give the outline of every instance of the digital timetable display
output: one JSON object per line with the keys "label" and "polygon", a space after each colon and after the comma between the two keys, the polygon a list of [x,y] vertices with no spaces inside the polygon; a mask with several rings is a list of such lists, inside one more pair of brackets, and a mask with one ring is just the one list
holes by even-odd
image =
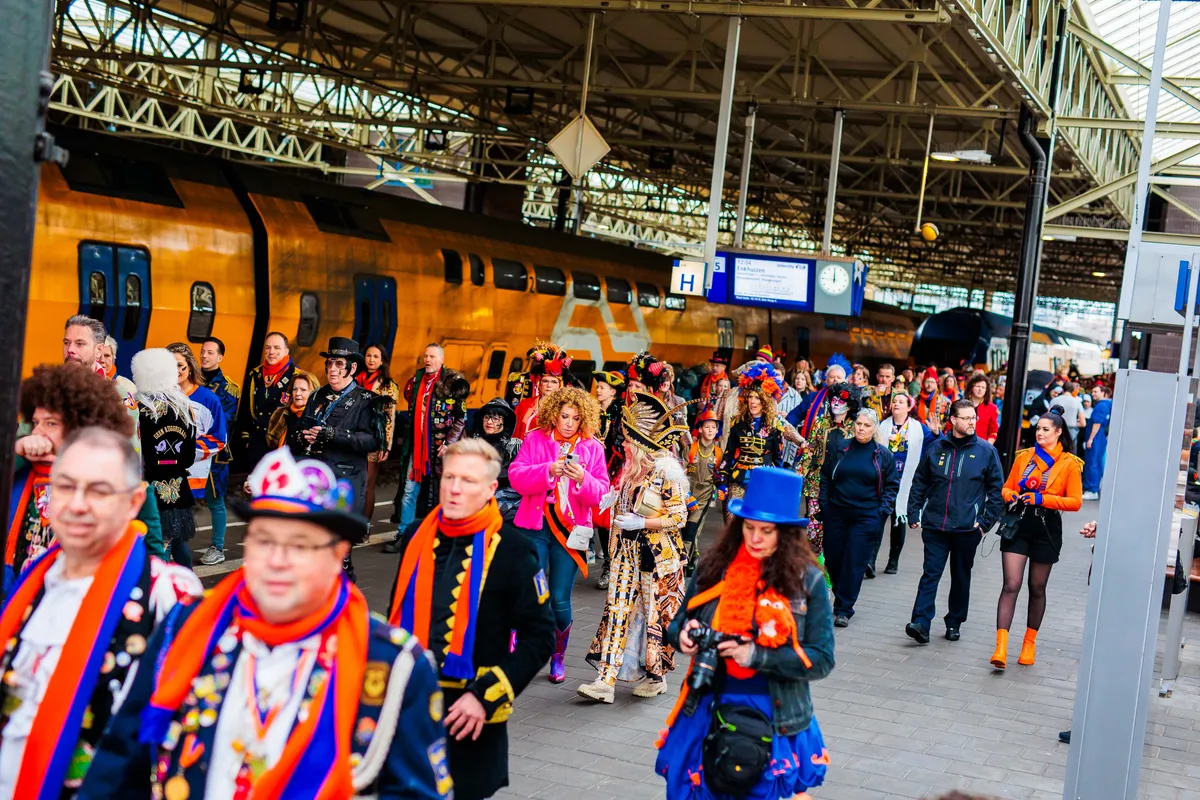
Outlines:
{"label": "digital timetable display", "polygon": [[811,259],[791,258],[751,254],[726,254],[726,265],[729,299],[732,303],[765,306],[804,312],[812,311],[813,283],[815,271],[815,261]]}

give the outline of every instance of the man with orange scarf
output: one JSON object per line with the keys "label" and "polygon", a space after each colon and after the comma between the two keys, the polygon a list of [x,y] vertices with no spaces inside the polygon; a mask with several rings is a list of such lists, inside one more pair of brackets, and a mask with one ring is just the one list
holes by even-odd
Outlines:
{"label": "man with orange scarf", "polygon": [[344,800],[358,794],[395,798],[444,799],[452,794],[442,724],[442,699],[433,667],[414,636],[370,617],[364,596],[341,572],[351,542],[364,536],[368,521],[356,513],[351,489],[320,461],[295,461],[286,448],[267,454],[250,477],[251,501],[234,509],[247,523],[244,564],[215,587],[204,600],[172,615],[152,638],[126,700],[104,736],[80,795],[81,800],[107,800],[112,797],[156,797],[168,800]]}
{"label": "man with orange scarf", "polygon": [[274,410],[290,405],[295,366],[290,357],[288,338],[279,332],[270,332],[264,339],[264,359],[262,364],[251,369],[247,377],[239,405],[236,429],[239,446],[237,457],[242,471],[251,471],[270,449],[267,439],[269,423]]}
{"label": "man with orange scarf", "polygon": [[0,798],[73,798],[87,772],[100,737],[121,698],[125,681],[139,660],[156,625],[178,602],[202,594],[202,585],[191,571],[150,556],[143,538],[144,529],[135,519],[147,492],[140,476],[141,462],[127,435],[103,428],[87,427],[75,431],[60,448],[51,473],[47,513],[57,541],[19,577],[0,615],[0,631],[7,646],[0,658],[0,707],[3,711],[0,738]]}
{"label": "man with orange scarf", "polygon": [[439,643],[429,651],[437,660],[449,707],[445,720],[449,735],[449,761],[457,800],[481,800],[508,785],[507,724],[515,699],[550,658],[556,640],[546,577],[540,570],[532,543],[523,532],[503,521],[494,496],[502,458],[484,439],[469,438],[451,445],[445,452],[439,506],[430,513],[407,544],[392,594],[389,621],[410,631],[422,642]]}

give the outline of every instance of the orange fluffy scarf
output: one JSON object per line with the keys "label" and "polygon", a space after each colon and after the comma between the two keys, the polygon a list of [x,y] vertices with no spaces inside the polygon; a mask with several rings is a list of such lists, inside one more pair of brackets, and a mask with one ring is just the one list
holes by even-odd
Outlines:
{"label": "orange fluffy scarf", "polygon": [[[761,579],[761,561],[751,556],[743,544],[726,570],[722,589],[712,626],[721,632],[749,636],[756,630],[755,644],[774,648],[784,645],[796,632],[795,621],[789,600],[765,585]],[[752,669],[741,667],[728,658],[726,664],[730,677],[745,678],[755,674]]]}

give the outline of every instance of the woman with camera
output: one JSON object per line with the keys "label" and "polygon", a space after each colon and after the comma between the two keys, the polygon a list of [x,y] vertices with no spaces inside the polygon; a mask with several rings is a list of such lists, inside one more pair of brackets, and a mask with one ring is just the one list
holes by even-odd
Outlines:
{"label": "woman with camera", "polygon": [[831,611],[823,575],[807,543],[801,511],[803,479],[790,471],[763,466],[752,471],[744,497],[730,501],[731,519],[717,544],[703,556],[685,600],[686,612],[676,616],[666,632],[667,640],[694,661],[660,742],[655,770],[667,780],[667,799],[734,797],[762,800],[788,799],[822,783],[829,758],[813,711],[809,682],[828,676],[834,665],[834,640]]}
{"label": "woman with camera", "polygon": [[1035,447],[1018,452],[1002,493],[1009,507],[1000,525],[1003,581],[997,612],[996,648],[989,662],[997,669],[1006,669],[1008,637],[1027,563],[1029,567],[1027,625],[1018,661],[1022,666],[1035,663],[1037,633],[1046,610],[1046,587],[1053,564],[1057,562],[1062,548],[1062,511],[1079,511],[1082,504],[1082,460],[1071,453],[1072,441],[1063,417],[1052,410],[1038,418],[1035,431]]}
{"label": "woman with camera", "polygon": [[610,487],[603,443],[594,438],[600,426],[599,404],[591,395],[575,387],[564,387],[544,396],[537,408],[536,427],[527,432],[520,450],[508,470],[509,483],[522,497],[513,523],[531,537],[547,582],[556,625],[556,646],[551,661],[549,681],[560,684],[565,680],[564,658],[572,622],[571,594],[578,571],[587,576],[586,550],[593,534],[591,515]]}

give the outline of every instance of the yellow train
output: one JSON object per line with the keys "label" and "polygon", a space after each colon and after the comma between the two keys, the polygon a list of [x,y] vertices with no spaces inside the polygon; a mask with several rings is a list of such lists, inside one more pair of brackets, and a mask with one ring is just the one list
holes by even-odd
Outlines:
{"label": "yellow train", "polygon": [[72,155],[68,167],[44,166],[41,181],[24,361],[26,373],[36,364],[59,360],[62,322],[79,311],[103,320],[119,343],[118,369],[126,375],[133,354],[145,347],[215,335],[227,343],[226,371],[235,379],[259,360],[263,337],[275,329],[290,337],[296,363],[321,374],[320,350],[331,335],[387,346],[398,380],[410,373],[425,345],[433,340],[445,345],[448,365],[464,372],[473,385],[472,406],[503,393],[507,373],[518,370],[532,341],[547,337],[573,354],[579,374],[618,365],[643,348],[682,366],[705,361],[718,345],[734,350],[734,363],[761,345],[821,360],[836,352],[864,362],[906,361],[916,326],[913,314],[868,302],[860,318],[848,319],[715,304],[664,294],[672,262],[663,256],[593,239],[576,237],[391,196],[300,178],[281,170],[262,169],[82,131],[62,130],[57,133]]}

